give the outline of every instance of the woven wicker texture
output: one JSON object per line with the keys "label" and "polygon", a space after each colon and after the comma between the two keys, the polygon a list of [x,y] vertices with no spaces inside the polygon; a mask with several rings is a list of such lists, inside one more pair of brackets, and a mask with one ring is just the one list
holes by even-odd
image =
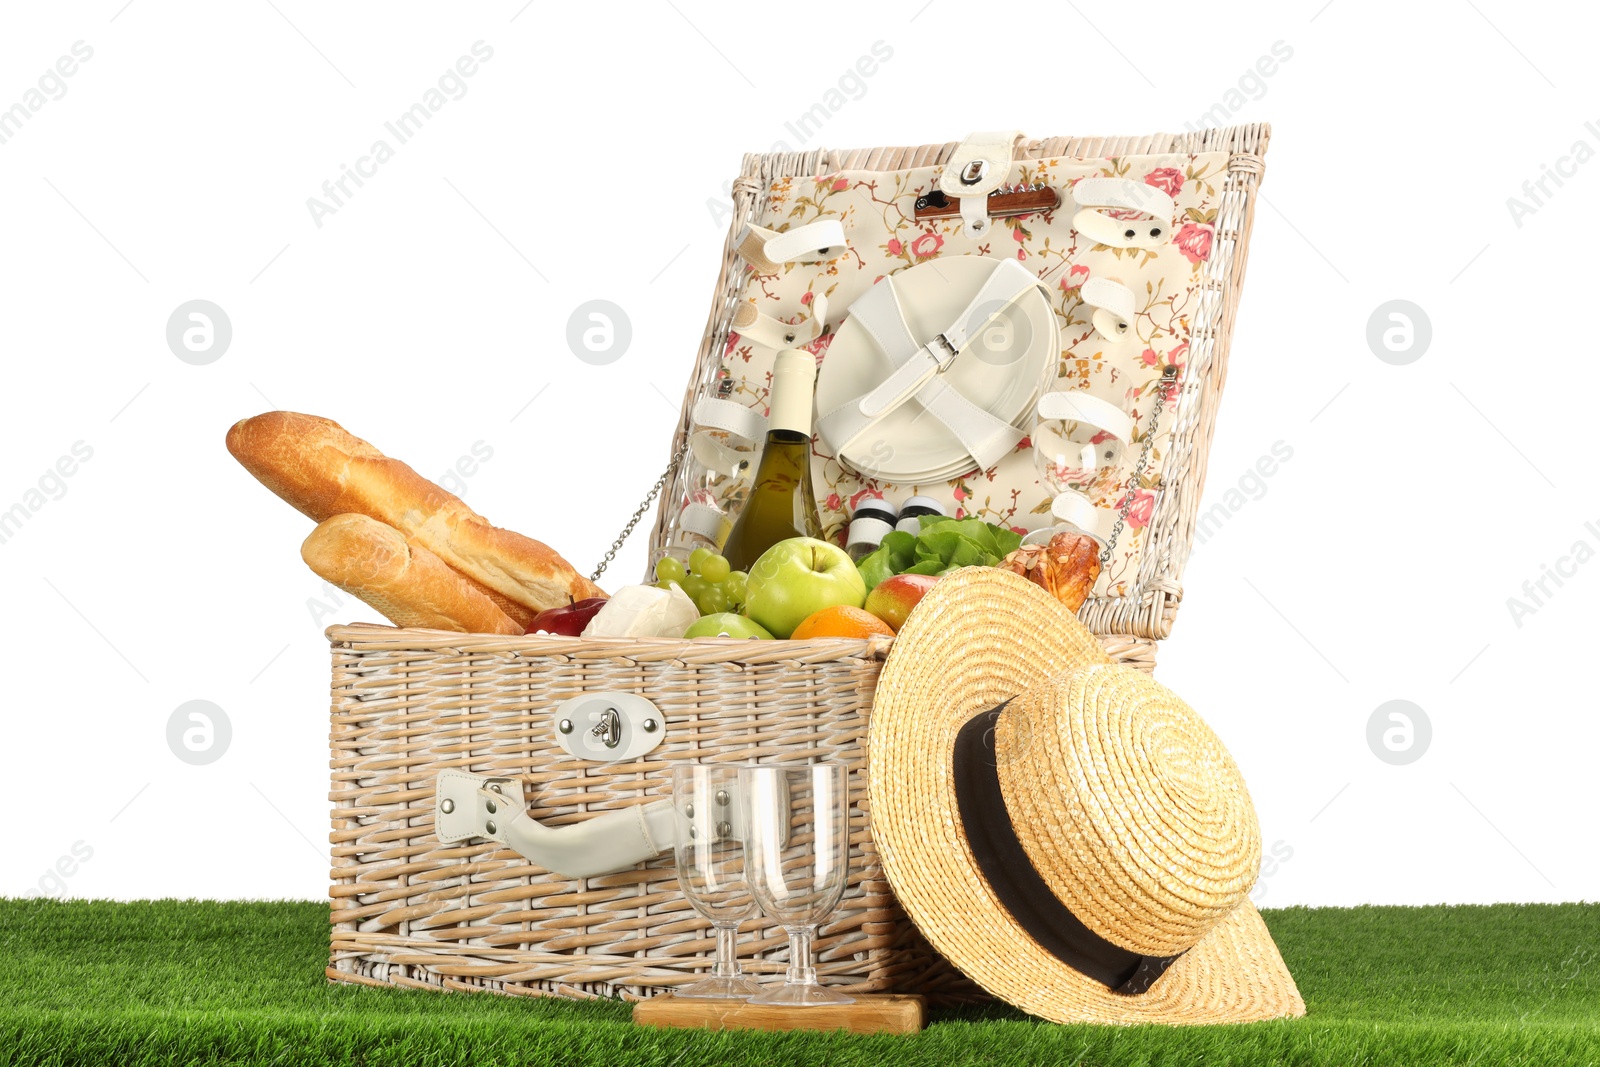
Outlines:
{"label": "woven wicker texture", "polygon": [[[440,842],[433,833],[435,777],[443,769],[521,777],[533,816],[555,827],[671,795],[666,761],[770,762],[836,758],[851,764],[853,872],[842,904],[815,942],[822,981],[857,991],[923,992],[944,1000],[971,997],[978,991],[929,949],[889,893],[867,825],[865,740],[869,713],[888,639],[742,642],[590,639],[455,634],[360,625],[332,628],[331,790],[332,812],[332,978],[439,989],[487,989],[506,993],[643,996],[694,980],[711,967],[715,943],[708,925],[679,894],[670,853],[630,871],[584,879],[555,876],[491,841]],[[571,695],[614,691],[639,693],[656,703],[667,727],[664,742],[641,761],[606,765],[573,759],[556,745],[553,710]],[[740,933],[741,960],[754,974],[780,974],[788,955],[784,931],[753,919]],[[1109,656],[1146,670],[1152,668],[1154,642],[1118,637],[1107,642]]]}
{"label": "woven wicker texture", "polygon": [[[1173,434],[1162,463],[1163,481],[1139,563],[1137,581],[1127,596],[1092,598],[1079,615],[1094,633],[1163,638],[1169,634],[1182,593],[1181,576],[1193,540],[1209,449],[1226,372],[1228,349],[1246,262],[1246,253],[1270,127],[1256,124],[1175,135],[1057,138],[1027,142],[1017,149],[1018,158],[1033,159],[1227,151],[1230,155],[1202,294],[1192,316],[1186,382],[1177,399]],[[737,239],[744,225],[758,216],[774,178],[814,177],[843,170],[898,170],[944,163],[958,146],[955,142],[940,145],[748,155],[732,187],[733,213],[714,300],[670,455],[683,447],[691,430],[690,416],[695,400],[713,386],[745,279],[745,267],[737,252]],[[681,471],[662,493],[650,544],[655,551],[665,547],[687,490]]]}
{"label": "woven wicker texture", "polygon": [[[1157,682],[1104,661],[1086,628],[1030,582],[1006,572],[974,568],[940,581],[902,630],[881,677],[870,742],[872,825],[887,875],[898,897],[932,945],[987,990],[1035,1014],[1058,1022],[1197,1023],[1251,1020],[1305,1014],[1298,991],[1247,894],[1259,869],[1260,845],[1255,815],[1234,762],[1196,714]],[[1143,995],[1118,994],[1051,956],[1009,915],[978,869],[956,808],[952,758],[957,732],[971,717],[1011,699],[995,728],[995,759],[1011,822],[1031,862],[1052,892],[1079,920],[1109,941],[1142,954],[1184,954]]]}

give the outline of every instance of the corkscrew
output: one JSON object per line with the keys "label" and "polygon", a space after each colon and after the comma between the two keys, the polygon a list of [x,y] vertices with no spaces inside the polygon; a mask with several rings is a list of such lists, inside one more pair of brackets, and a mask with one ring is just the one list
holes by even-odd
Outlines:
{"label": "corkscrew", "polygon": [[[1060,205],[1060,194],[1045,182],[1035,182],[1000,186],[988,194],[986,212],[989,217],[1007,217],[1052,210]],[[919,220],[960,216],[959,200],[948,196],[943,191],[935,190],[916,198],[914,205],[914,219]]]}

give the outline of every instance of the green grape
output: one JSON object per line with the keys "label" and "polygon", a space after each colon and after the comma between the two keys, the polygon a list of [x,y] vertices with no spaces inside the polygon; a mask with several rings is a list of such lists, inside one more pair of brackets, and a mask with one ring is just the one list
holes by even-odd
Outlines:
{"label": "green grape", "polygon": [[729,597],[723,588],[713,586],[696,599],[696,604],[702,615],[710,615],[729,611],[731,606]]}
{"label": "green grape", "polygon": [[691,573],[702,575],[709,577],[709,575],[704,575],[703,569],[705,562],[715,555],[712,549],[703,546],[692,550],[689,559],[689,569]]}
{"label": "green grape", "polygon": [[710,583],[703,578],[696,574],[691,574],[679,583],[678,583],[686,594],[698,605],[701,597],[711,588]]}
{"label": "green grape", "polygon": [[654,583],[656,588],[664,590],[670,590],[675,587],[681,587],[678,581],[663,579]]}
{"label": "green grape", "polygon": [[742,571],[733,571],[723,580],[723,588],[732,603],[741,605],[745,603],[747,587],[747,573]]}
{"label": "green grape", "polygon": [[721,583],[728,577],[731,572],[729,564],[725,557],[713,554],[709,556],[700,563],[698,573],[713,583]]}
{"label": "green grape", "polygon": [[667,556],[658,561],[655,568],[655,575],[659,580],[674,582],[680,581],[688,575],[683,562],[671,556]]}

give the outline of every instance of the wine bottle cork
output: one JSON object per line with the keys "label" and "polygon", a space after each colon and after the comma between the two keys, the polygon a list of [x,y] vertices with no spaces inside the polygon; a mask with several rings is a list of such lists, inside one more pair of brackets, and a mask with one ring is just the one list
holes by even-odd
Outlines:
{"label": "wine bottle cork", "polygon": [[809,437],[812,432],[812,413],[816,371],[815,357],[809,352],[801,349],[786,349],[779,352],[774,361],[773,376],[769,399],[769,429],[780,429],[798,432]]}

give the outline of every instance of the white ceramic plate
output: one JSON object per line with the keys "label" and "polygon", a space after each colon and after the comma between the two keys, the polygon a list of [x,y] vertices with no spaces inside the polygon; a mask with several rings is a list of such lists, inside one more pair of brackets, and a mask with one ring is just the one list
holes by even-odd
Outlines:
{"label": "white ceramic plate", "polygon": [[[1042,290],[1031,289],[997,315],[962,351],[943,379],[974,404],[1018,428],[1031,421],[1031,407],[1045,372],[1060,355],[1057,320]],[[913,398],[855,441],[839,458],[854,469],[878,480],[899,485],[948,481],[975,468],[961,443]],[[876,284],[893,284],[911,334],[921,344],[948,328],[977,294],[994,269],[995,259],[977,256],[954,256],[921,263]],[[865,394],[886,379],[894,369],[865,328],[847,316],[827,350],[816,385],[816,409],[824,413]],[[837,455],[833,443],[823,441]]]}

